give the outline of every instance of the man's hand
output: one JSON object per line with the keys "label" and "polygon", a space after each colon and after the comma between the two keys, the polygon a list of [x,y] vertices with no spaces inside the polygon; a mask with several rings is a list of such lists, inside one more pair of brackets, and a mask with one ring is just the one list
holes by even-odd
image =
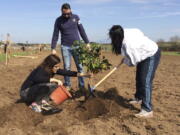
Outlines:
{"label": "man's hand", "polygon": [[91,46],[89,42],[86,46],[88,50],[91,50]]}
{"label": "man's hand", "polygon": [[55,49],[52,49],[51,53],[54,54],[56,54],[57,53]]}

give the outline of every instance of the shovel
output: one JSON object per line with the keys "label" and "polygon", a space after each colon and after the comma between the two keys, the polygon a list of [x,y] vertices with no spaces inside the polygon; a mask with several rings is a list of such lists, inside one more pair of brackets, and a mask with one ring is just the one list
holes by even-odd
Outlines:
{"label": "shovel", "polygon": [[95,97],[94,93],[93,93],[96,88],[104,81],[112,74],[124,63],[122,61],[118,66],[114,67],[110,72],[99,81],[96,85],[92,86],[91,86],[89,82],[88,87],[88,89],[90,93],[90,96],[91,94],[94,98]]}

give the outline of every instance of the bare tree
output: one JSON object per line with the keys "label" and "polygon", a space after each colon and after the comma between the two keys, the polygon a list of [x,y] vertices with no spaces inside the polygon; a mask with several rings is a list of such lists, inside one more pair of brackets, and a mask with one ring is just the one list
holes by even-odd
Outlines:
{"label": "bare tree", "polygon": [[158,39],[157,42],[160,43],[162,43],[166,41],[163,39]]}
{"label": "bare tree", "polygon": [[170,38],[171,43],[172,42],[180,42],[180,37],[176,35]]}

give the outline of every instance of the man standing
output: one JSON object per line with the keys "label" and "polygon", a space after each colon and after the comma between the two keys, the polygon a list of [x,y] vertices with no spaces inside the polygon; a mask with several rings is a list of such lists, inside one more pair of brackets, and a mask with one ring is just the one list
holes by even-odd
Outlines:
{"label": "man standing", "polygon": [[[56,19],[54,29],[51,46],[52,52],[54,54],[56,54],[56,50],[55,50],[59,36],[59,31],[61,34],[61,49],[64,65],[64,69],[69,70],[71,69],[71,57],[73,56],[78,72],[81,73],[83,72],[83,68],[81,64],[79,64],[78,60],[78,56],[77,56],[72,48],[74,41],[79,41],[80,39],[79,34],[80,34],[82,38],[87,45],[88,48],[90,48],[90,46],[89,41],[82,24],[81,25],[80,19],[78,15],[72,14],[71,8],[69,4],[65,3],[66,4],[63,4],[61,9],[62,13],[62,15]],[[70,77],[65,76],[65,85],[69,91],[71,88],[71,86]],[[78,79],[79,83],[79,88],[82,89],[84,88],[84,81],[83,77],[79,77]]]}

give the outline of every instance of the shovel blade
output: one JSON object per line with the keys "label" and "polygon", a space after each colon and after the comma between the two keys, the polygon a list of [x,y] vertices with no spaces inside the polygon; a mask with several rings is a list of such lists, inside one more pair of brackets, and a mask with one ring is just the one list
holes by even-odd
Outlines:
{"label": "shovel blade", "polygon": [[94,93],[94,89],[89,85],[91,84],[88,84],[88,89],[90,93],[90,96],[91,94],[94,98],[95,97]]}

